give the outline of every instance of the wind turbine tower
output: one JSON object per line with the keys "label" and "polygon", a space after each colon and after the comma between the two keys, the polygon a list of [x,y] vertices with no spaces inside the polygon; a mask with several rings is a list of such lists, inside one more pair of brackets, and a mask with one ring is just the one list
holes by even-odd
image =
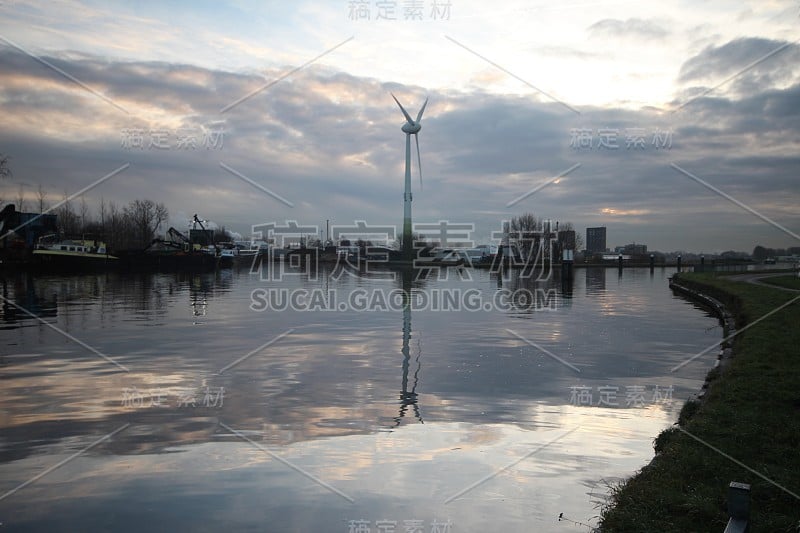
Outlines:
{"label": "wind turbine tower", "polygon": [[414,121],[393,94],[391,95],[399,107],[406,119],[406,121],[401,128],[406,135],[405,170],[404,211],[404,220],[402,244],[403,248],[402,252],[403,260],[413,261],[414,255],[412,236],[411,205],[412,200],[411,185],[411,146],[410,139],[413,134],[415,139],[418,157],[418,165],[420,180],[420,186],[422,186],[422,182],[421,159],[419,145],[418,134],[421,128],[421,120],[428,100],[427,97],[415,120]]}

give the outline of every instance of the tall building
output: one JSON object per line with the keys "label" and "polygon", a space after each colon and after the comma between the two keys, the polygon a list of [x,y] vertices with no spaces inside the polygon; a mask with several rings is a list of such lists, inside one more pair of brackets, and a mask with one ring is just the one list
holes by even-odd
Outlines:
{"label": "tall building", "polygon": [[587,228],[586,235],[586,248],[588,253],[603,253],[606,249],[606,227],[596,227],[592,228]]}

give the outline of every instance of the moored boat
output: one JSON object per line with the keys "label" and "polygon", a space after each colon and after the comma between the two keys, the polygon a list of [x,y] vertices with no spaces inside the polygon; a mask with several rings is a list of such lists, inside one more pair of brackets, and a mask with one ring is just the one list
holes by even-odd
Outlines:
{"label": "moored boat", "polygon": [[110,253],[105,243],[101,241],[84,239],[78,240],[59,240],[55,234],[51,234],[41,237],[32,253],[35,266],[63,270],[102,268],[118,264],[118,258]]}

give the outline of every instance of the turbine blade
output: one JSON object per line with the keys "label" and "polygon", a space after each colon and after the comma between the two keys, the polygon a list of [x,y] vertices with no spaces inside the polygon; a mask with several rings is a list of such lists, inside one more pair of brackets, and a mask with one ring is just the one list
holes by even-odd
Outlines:
{"label": "turbine blade", "polygon": [[422,179],[421,160],[419,144],[418,135],[414,134],[415,138],[418,157],[418,165],[420,181],[420,187],[422,190]]}
{"label": "turbine blade", "polygon": [[426,106],[428,102],[428,98],[427,97],[423,105],[418,114],[416,122],[420,122],[424,112]]}
{"label": "turbine blade", "polygon": [[394,93],[390,93],[393,98],[396,102],[409,123],[414,125],[414,122],[411,117],[393,94]]}

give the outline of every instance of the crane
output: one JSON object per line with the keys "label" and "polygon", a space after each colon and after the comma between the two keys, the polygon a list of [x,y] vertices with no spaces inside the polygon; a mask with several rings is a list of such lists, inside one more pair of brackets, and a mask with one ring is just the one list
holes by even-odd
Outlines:
{"label": "crane", "polygon": [[[209,230],[205,227],[200,219],[199,219],[197,214],[193,214],[193,223],[198,224],[203,231],[206,232]],[[214,241],[213,235],[212,233],[211,239],[211,243],[214,248],[215,252],[215,256],[219,256],[220,252],[219,249]]]}

